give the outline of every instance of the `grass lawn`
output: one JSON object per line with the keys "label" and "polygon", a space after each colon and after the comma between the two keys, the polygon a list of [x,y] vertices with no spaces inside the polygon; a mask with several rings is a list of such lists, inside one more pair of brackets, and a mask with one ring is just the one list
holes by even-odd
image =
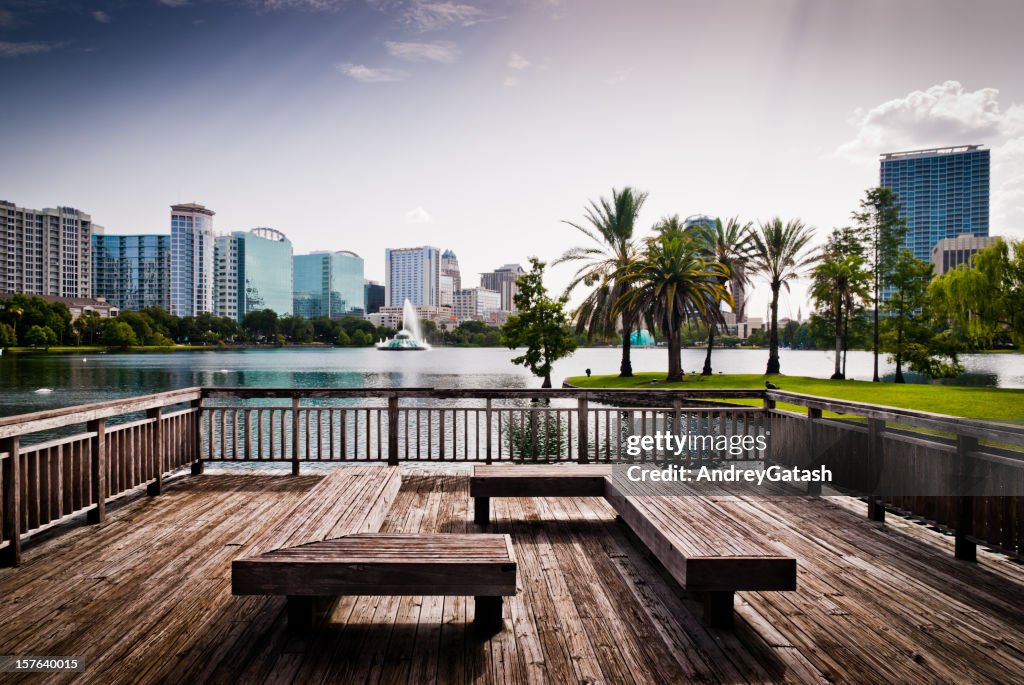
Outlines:
{"label": "grass lawn", "polygon": [[[640,372],[632,378],[622,379],[615,375],[567,378],[567,382],[577,387],[600,388],[764,389],[766,380],[770,380],[786,391],[881,405],[913,409],[961,417],[994,420],[1010,423],[1024,423],[1024,389],[1010,389],[939,385],[881,383],[849,380],[840,381],[809,377],[780,375],[771,377],[753,374],[728,374],[709,376],[687,376],[684,382],[668,384],[663,383],[666,373]],[[736,403],[759,405],[759,400],[729,400]],[[804,410],[794,405],[784,406],[780,403],[780,408]]]}

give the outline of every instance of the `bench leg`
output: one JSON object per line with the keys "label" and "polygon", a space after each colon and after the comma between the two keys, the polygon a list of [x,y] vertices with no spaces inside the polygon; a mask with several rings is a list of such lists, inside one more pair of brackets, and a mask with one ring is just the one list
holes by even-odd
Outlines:
{"label": "bench leg", "polygon": [[479,525],[488,525],[490,521],[490,497],[476,497],[474,500],[474,522]]}
{"label": "bench leg", "polygon": [[704,623],[710,627],[719,628],[732,628],[734,624],[734,591],[716,591],[704,593]]}
{"label": "bench leg", "polygon": [[869,496],[868,501],[868,518],[873,521],[884,522],[886,510],[880,499],[873,496]]}
{"label": "bench leg", "polygon": [[289,631],[300,634],[309,632],[327,618],[336,598],[308,596],[298,596],[288,595],[287,600],[288,624]]}
{"label": "bench leg", "polygon": [[476,596],[475,601],[475,607],[473,627],[478,634],[485,635],[492,635],[501,631],[503,627],[502,606],[502,596]]}

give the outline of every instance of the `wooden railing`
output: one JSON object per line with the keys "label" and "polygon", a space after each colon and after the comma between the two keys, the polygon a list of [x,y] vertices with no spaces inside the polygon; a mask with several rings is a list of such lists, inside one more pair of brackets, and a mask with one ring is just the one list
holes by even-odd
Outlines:
{"label": "wooden railing", "polygon": [[[77,513],[87,511],[90,522],[103,522],[108,501],[145,484],[151,494],[160,494],[163,475],[198,459],[200,388],[185,390],[0,419],[0,506],[0,559],[14,566],[20,563],[21,537],[41,531]],[[26,445],[21,444],[42,433],[71,429],[75,433]]]}
{"label": "wooden railing", "polygon": [[[18,564],[21,539],[84,511],[91,522],[103,521],[107,501],[143,487],[152,495],[160,494],[163,475],[186,465],[199,474],[205,462],[284,462],[297,474],[303,463],[356,461],[513,463],[562,461],[612,463],[667,459],[706,463],[759,460],[790,466],[826,465],[834,474],[833,485],[850,494],[879,493],[868,497],[870,517],[883,521],[886,508],[923,518],[956,534],[956,556],[972,559],[978,542],[1018,555],[1024,555],[1024,427],[772,391],[752,390],[537,390],[192,388],[178,391],[0,419],[0,561]],[[628,438],[658,430],[703,435],[770,436],[768,452],[750,448],[733,455],[706,447],[680,455],[626,454]],[[1006,483],[1008,496],[989,492],[976,497],[963,483]],[[776,409],[776,402],[801,407],[800,413]],[[729,403],[737,399],[755,400],[753,407]],[[842,415],[826,419],[825,411]]]}

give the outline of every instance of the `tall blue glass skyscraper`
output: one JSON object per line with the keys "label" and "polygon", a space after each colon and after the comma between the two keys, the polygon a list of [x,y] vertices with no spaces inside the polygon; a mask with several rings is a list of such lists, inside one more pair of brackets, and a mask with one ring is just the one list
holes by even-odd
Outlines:
{"label": "tall blue glass skyscraper", "polygon": [[122,310],[137,310],[148,307],[159,307],[167,310],[169,306],[170,276],[170,235],[107,235],[93,233],[92,240],[93,281],[93,297],[101,297]]}
{"label": "tall blue glass skyscraper", "polygon": [[918,259],[929,261],[932,247],[940,240],[966,234],[977,236],[989,236],[990,151],[979,145],[964,146],[891,153],[881,155],[880,185],[895,191],[902,206],[900,215],[906,220],[908,228],[906,245]]}
{"label": "tall blue glass skyscraper", "polygon": [[214,212],[199,204],[189,203],[171,206],[171,252],[170,293],[169,305],[171,313],[178,316],[194,316],[201,313],[214,311],[214,263],[215,241],[212,224]]}
{"label": "tall blue glass skyscraper", "polygon": [[293,308],[295,314],[310,318],[323,316],[336,319],[348,315],[358,316],[364,314],[364,260],[358,255],[349,251],[319,252],[294,256],[294,293]]}

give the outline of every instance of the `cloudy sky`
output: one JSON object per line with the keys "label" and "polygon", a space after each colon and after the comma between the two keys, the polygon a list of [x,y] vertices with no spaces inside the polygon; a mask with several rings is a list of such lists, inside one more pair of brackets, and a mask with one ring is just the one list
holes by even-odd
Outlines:
{"label": "cloudy sky", "polygon": [[[28,207],[71,205],[87,211],[111,233],[168,232],[170,203],[200,201],[215,210],[218,232],[267,225],[288,233],[297,250],[352,249],[366,258],[368,278],[383,278],[383,248],[426,244],[455,250],[469,275],[534,255],[550,260],[578,240],[561,219],[579,220],[586,202],[627,184],[651,193],[640,222],[645,228],[665,214],[801,218],[822,232],[846,223],[864,189],[877,182],[879,152],[979,142],[993,149],[992,232],[1024,238],[1024,40],[1024,4],[1016,0],[719,0],[715,2],[577,0],[0,0],[0,197]],[[781,310],[792,316],[804,302],[800,286]],[[552,272],[549,284],[560,289],[570,270],[564,266]],[[764,310],[764,298],[758,293],[752,314]]]}

